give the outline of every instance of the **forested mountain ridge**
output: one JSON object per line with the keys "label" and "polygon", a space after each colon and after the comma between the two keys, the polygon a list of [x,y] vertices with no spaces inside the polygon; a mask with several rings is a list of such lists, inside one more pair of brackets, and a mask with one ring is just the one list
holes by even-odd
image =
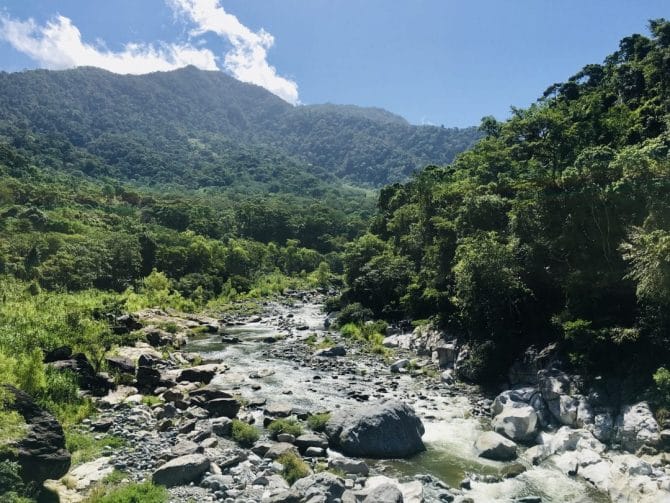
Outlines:
{"label": "forested mountain ridge", "polygon": [[[429,167],[405,183],[382,188],[377,215],[369,233],[348,246],[346,256],[347,301],[362,304],[373,316],[425,318],[432,317],[470,347],[470,360],[459,367],[463,377],[476,381],[501,379],[512,360],[530,345],[557,342],[576,372],[590,378],[604,373],[626,378],[631,388],[637,383],[649,383],[652,372],[668,362],[670,311],[670,24],[664,19],[650,22],[651,38],[635,34],[622,40],[617,51],[600,64],[590,64],[566,81],[551,86],[537,103],[526,109],[513,109],[513,117],[504,123],[485,117],[480,127],[488,136],[448,167]],[[670,385],[666,372],[660,370],[656,378]]]}
{"label": "forested mountain ridge", "polygon": [[[97,68],[81,68],[63,71],[41,70],[0,74],[0,134],[16,147],[43,153],[46,145],[59,150],[63,158],[73,158],[60,167],[94,176],[105,176],[148,183],[172,183],[191,186],[246,187],[257,184],[261,190],[303,192],[305,188],[342,177],[356,184],[375,186],[404,179],[417,169],[431,163],[448,163],[460,152],[470,147],[480,135],[474,128],[460,130],[426,126],[412,126],[403,119],[384,110],[332,105],[302,106],[294,107],[260,87],[243,83],[221,72],[209,72],[187,67],[176,71],[136,76],[114,74]],[[294,179],[303,176],[305,184]]]}

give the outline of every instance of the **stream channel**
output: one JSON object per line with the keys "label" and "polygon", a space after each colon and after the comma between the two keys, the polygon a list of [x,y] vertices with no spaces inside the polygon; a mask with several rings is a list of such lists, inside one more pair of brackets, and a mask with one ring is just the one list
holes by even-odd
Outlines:
{"label": "stream channel", "polygon": [[[478,435],[487,428],[487,420],[473,416],[472,396],[439,382],[439,377],[414,377],[408,374],[391,374],[388,362],[379,356],[367,353],[324,327],[325,316],[321,305],[296,301],[293,306],[270,304],[266,313],[260,320],[226,328],[223,334],[240,339],[238,344],[223,343],[221,334],[208,334],[191,341],[184,350],[200,354],[204,360],[220,360],[230,367],[228,371],[216,377],[212,384],[231,391],[250,401],[282,402],[313,412],[364,403],[372,403],[379,398],[396,398],[411,404],[423,421],[426,431],[423,437],[427,450],[423,453],[406,460],[368,460],[373,472],[401,479],[427,473],[456,489],[466,477],[471,480],[471,489],[464,494],[478,502],[511,502],[523,496],[540,496],[543,502],[608,502],[609,498],[582,481],[570,478],[549,463],[533,466],[519,459],[527,470],[513,479],[502,476],[511,463],[495,462],[478,457],[473,445]],[[329,338],[346,347],[347,355],[342,357],[313,358],[314,349],[303,341],[311,334]],[[288,328],[281,322],[292,318],[292,325],[303,330]],[[262,423],[262,411],[257,419]]]}

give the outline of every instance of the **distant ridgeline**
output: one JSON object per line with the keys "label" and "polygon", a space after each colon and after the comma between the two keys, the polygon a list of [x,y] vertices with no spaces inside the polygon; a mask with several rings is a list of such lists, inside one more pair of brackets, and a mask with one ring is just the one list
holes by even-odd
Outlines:
{"label": "distant ridgeline", "polygon": [[[382,188],[378,212],[370,231],[348,247],[345,260],[346,291],[342,300],[375,317],[424,319],[433,316],[452,333],[470,344],[470,361],[461,368],[471,380],[498,379],[516,354],[530,345],[557,341],[576,370],[590,376],[598,372],[635,375],[647,383],[653,369],[669,362],[670,335],[670,22],[658,20],[650,22],[651,39],[637,34],[622,39],[618,50],[601,64],[589,64],[565,82],[554,84],[528,109],[513,109],[512,119],[501,123],[491,117],[483,119],[481,127],[487,136],[448,167],[429,167],[407,182]],[[670,379],[666,386],[670,401]]]}
{"label": "distant ridgeline", "polygon": [[400,117],[380,109],[332,105],[292,106],[259,86],[243,83],[221,72],[209,72],[187,67],[179,70],[138,76],[117,75],[97,68],[82,68],[64,71],[42,70],[0,74],[0,132],[14,147],[35,153],[44,164],[68,171],[148,183],[169,183],[192,187],[236,187],[246,191],[261,190],[319,195],[322,183],[345,179],[353,184],[373,187],[404,180],[416,170],[428,164],[448,164],[459,153],[468,148],[481,136],[476,128],[452,129],[430,126],[413,126]]}

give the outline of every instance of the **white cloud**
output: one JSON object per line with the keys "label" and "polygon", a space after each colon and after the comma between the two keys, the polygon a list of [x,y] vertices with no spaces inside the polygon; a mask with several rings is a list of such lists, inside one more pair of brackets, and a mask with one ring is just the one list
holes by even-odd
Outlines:
{"label": "white cloud", "polygon": [[278,75],[276,68],[270,65],[267,60],[267,51],[274,45],[274,37],[263,29],[255,33],[240,22],[237,17],[227,12],[220,5],[218,0],[167,0],[174,10],[190,19],[197,27],[190,33],[197,35],[211,32],[227,39],[232,44],[232,48],[224,57],[224,67],[240,80],[261,86],[288,102],[295,104],[299,103],[298,86],[295,81]]}
{"label": "white cloud", "polygon": [[34,20],[22,21],[11,18],[5,15],[0,15],[0,39],[4,39],[19,51],[24,53],[48,69],[64,69],[79,66],[96,66],[119,74],[141,74],[157,71],[167,71],[190,65],[207,70],[218,70],[215,55],[208,49],[195,47],[189,44],[161,44],[157,46],[149,44],[129,43],[125,45],[122,51],[109,51],[99,43],[98,47],[83,42],[80,31],[68,17],[57,16],[42,26],[36,24]]}

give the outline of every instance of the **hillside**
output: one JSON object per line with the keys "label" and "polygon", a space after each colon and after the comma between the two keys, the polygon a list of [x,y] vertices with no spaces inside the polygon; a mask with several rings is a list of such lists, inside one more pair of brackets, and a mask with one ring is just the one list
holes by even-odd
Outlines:
{"label": "hillside", "polygon": [[650,23],[652,37],[633,35],[622,39],[618,49],[601,64],[590,64],[562,83],[553,84],[529,109],[514,109],[512,119],[501,123],[490,117],[481,122],[487,137],[448,167],[432,167],[413,177],[409,183],[389,185],[380,191],[379,212],[368,234],[349,246],[345,260],[348,289],[344,298],[369,309],[368,315],[396,318],[431,318],[470,348],[470,360],[459,367],[462,377],[475,381],[502,380],[513,359],[529,346],[556,343],[574,371],[589,379],[603,374],[626,379],[629,394],[650,385],[652,372],[668,361],[670,305],[670,23],[660,19]]}
{"label": "hillside", "polygon": [[[470,147],[480,135],[474,128],[462,130],[410,125],[401,118],[382,110],[332,105],[293,107],[260,87],[242,83],[221,72],[209,72],[187,67],[176,71],[136,76],[118,75],[94,68],[59,71],[42,70],[0,74],[0,133],[8,143],[36,154],[59,169],[144,183],[169,183],[194,187],[235,187],[248,192],[252,187],[264,191],[320,194],[317,185],[343,179],[358,185],[375,186],[404,179],[417,169],[431,163],[445,164],[452,161],[456,154]],[[47,151],[59,150],[58,159],[48,159]]]}

